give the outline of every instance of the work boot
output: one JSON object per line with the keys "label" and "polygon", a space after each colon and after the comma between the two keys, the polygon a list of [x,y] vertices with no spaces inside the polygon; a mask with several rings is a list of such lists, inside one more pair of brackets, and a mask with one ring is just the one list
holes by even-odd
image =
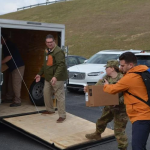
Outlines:
{"label": "work boot", "polygon": [[13,102],[14,103],[10,104],[10,107],[16,107],[21,106],[21,103],[17,103]]}
{"label": "work boot", "polygon": [[95,133],[87,134],[85,136],[86,138],[92,140],[101,140],[101,134],[94,132]]}
{"label": "work boot", "polygon": [[65,122],[64,121],[66,118],[59,117],[56,122],[59,123]]}

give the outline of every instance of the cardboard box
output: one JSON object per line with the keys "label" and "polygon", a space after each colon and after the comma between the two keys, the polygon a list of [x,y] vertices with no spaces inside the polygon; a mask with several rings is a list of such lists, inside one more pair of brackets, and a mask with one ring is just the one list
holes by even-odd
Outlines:
{"label": "cardboard box", "polygon": [[3,72],[8,69],[8,66],[6,64],[2,64],[1,68],[1,72]]}
{"label": "cardboard box", "polygon": [[86,100],[86,106],[91,107],[101,106],[110,105],[119,105],[119,98],[118,94],[110,94],[103,91],[103,86],[101,85],[94,85],[90,86],[87,86],[88,96],[88,100]]}

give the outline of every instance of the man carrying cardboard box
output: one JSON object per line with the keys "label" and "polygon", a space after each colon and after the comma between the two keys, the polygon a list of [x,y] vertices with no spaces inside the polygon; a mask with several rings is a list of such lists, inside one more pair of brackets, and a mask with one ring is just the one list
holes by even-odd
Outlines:
{"label": "man carrying cardboard box", "polygon": [[[126,106],[127,113],[132,124],[132,150],[146,150],[146,145],[150,131],[150,106],[145,103],[149,100],[147,99],[149,99],[147,90],[142,78],[142,77],[139,73],[146,72],[150,69],[147,66],[143,65],[137,65],[137,60],[136,56],[132,53],[131,52],[127,52],[122,54],[119,58],[120,62],[120,67],[124,74],[125,73],[124,77],[118,82],[116,84],[110,85],[105,79],[104,87],[104,91],[112,94],[117,93],[122,91],[124,95],[124,102]],[[145,77],[145,81],[149,80]]]}
{"label": "man carrying cardboard box", "polygon": [[[127,138],[125,131],[126,125],[128,121],[128,117],[127,116],[123,98],[123,96],[120,92],[119,97],[119,105],[113,106],[105,106],[103,110],[101,118],[97,120],[96,126],[96,130],[94,133],[88,134],[85,135],[86,138],[92,140],[99,140],[101,139],[101,135],[104,131],[107,125],[107,123],[111,122],[114,118],[114,130],[116,139],[118,143],[118,148],[121,150],[126,150],[128,145]],[[106,67],[106,74],[107,74],[104,78],[99,80],[96,84],[97,85],[103,85],[105,79],[110,83],[108,84],[113,84],[115,83],[123,77],[123,76],[119,71],[119,62],[116,60],[110,60],[109,62],[108,60]],[[86,91],[86,87],[85,86],[84,91]]]}

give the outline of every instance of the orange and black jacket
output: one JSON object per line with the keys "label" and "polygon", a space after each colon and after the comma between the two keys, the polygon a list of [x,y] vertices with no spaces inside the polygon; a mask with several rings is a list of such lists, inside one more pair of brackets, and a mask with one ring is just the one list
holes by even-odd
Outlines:
{"label": "orange and black jacket", "polygon": [[126,106],[126,110],[130,120],[132,123],[138,120],[150,120],[150,107],[146,104],[140,100],[131,95],[129,95],[126,91],[130,92],[131,93],[136,96],[137,96],[146,101],[148,100],[148,96],[146,87],[141,76],[133,72],[142,72],[147,70],[148,68],[148,67],[144,65],[140,65],[134,67],[127,72],[124,77],[119,80],[116,84],[109,85],[104,85],[104,91],[109,93],[114,94],[123,91],[124,93],[124,102]]}

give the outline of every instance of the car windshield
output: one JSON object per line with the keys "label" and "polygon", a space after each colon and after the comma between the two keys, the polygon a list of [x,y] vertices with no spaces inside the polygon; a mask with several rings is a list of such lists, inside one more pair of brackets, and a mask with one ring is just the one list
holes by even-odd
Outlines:
{"label": "car windshield", "polygon": [[137,56],[137,64],[140,65],[145,65],[149,67],[150,67],[150,56],[138,56],[137,54],[136,58]]}
{"label": "car windshield", "polygon": [[97,64],[107,64],[107,61],[110,60],[114,60],[115,58],[115,60],[119,58],[120,54],[96,54],[94,55],[90,58],[88,59],[86,63]]}

